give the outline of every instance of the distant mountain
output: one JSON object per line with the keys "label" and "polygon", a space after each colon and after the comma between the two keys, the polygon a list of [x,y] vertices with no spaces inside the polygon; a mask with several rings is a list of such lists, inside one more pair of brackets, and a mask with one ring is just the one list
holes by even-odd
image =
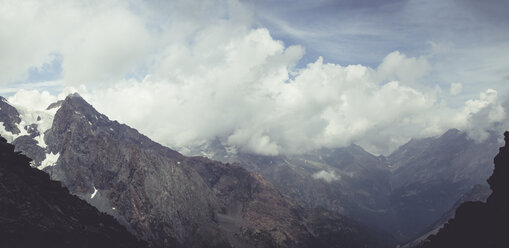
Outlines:
{"label": "distant mountain", "polygon": [[498,144],[497,138],[493,135],[483,142],[479,143],[469,139],[465,133],[455,129],[451,129],[439,137],[411,140],[387,157],[373,155],[356,145],[342,148],[330,149],[325,148],[297,155],[262,156],[237,152],[236,147],[228,147],[218,140],[190,150],[190,153],[202,154],[214,159],[226,162],[238,162],[247,169],[255,171],[261,174],[283,193],[297,200],[308,207],[320,207],[343,214],[360,222],[392,233],[403,243],[418,236],[436,221],[476,184],[482,184],[493,168],[490,161]]}
{"label": "distant mountain", "polygon": [[509,223],[509,132],[505,132],[505,146],[500,149],[494,160],[495,164],[495,168],[492,175],[488,180],[492,192],[485,203],[477,201],[473,202],[465,202],[458,207],[454,218],[449,220],[444,226],[436,235],[432,235],[425,241],[421,247],[425,248],[444,247],[492,247],[496,248],[509,247],[509,241],[507,237],[509,233],[507,226]]}
{"label": "distant mountain", "polygon": [[434,139],[415,140],[400,148],[388,157],[388,161],[396,168],[393,172],[391,178],[392,191],[391,196],[391,204],[393,211],[396,215],[400,230],[406,230],[402,233],[407,239],[412,238],[438,219],[447,211],[466,193],[476,184],[485,184],[485,180],[493,170],[491,159],[495,154],[499,143],[495,135],[491,135],[490,138],[481,143],[470,140],[465,133],[453,129]]}
{"label": "distant mountain", "polygon": [[446,212],[434,223],[425,230],[422,235],[401,247],[402,248],[406,248],[415,247],[422,244],[430,235],[437,234],[442,227],[452,218],[454,218],[456,210],[459,206],[465,202],[476,201],[485,202],[489,196],[492,192],[488,186],[484,185],[476,184],[470,191],[466,193]]}
{"label": "distant mountain", "polygon": [[390,172],[384,159],[370,154],[360,147],[355,145],[344,148],[332,149],[323,149],[300,155],[263,156],[244,153],[230,153],[218,141],[205,147],[196,148],[195,151],[207,151],[206,155],[212,158],[226,162],[238,162],[247,169],[255,171],[261,174],[283,193],[309,207],[320,207],[344,214],[354,219],[359,220],[370,226],[390,221],[390,218],[384,216],[380,217],[380,212],[387,212],[389,208],[390,180]]}
{"label": "distant mountain", "polygon": [[144,243],[138,240],[122,226],[111,216],[101,213],[84,201],[70,194],[68,190],[58,182],[50,180],[48,174],[29,166],[30,159],[14,151],[14,146],[8,144],[4,138],[0,137],[0,247],[56,247],[137,247],[148,247]]}
{"label": "distant mountain", "polygon": [[[21,152],[34,157],[33,166],[50,173],[52,179],[60,181],[69,188],[70,192],[84,199],[101,211],[112,215],[131,231],[154,247],[387,247],[391,240],[360,226],[340,215],[326,210],[305,208],[290,198],[282,194],[260,175],[246,170],[237,164],[225,164],[201,157],[186,157],[177,152],[156,143],[128,126],[112,121],[98,112],[78,95],[74,94],[42,111],[31,112],[18,107],[20,121],[12,124],[22,131],[16,134],[9,131],[4,131],[13,142],[19,144]],[[29,134],[30,126],[34,131],[35,135]]]}

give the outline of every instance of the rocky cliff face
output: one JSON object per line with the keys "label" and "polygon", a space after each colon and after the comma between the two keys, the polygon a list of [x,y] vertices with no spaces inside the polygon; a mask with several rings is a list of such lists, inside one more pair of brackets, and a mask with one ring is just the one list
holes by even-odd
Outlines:
{"label": "rocky cliff face", "polygon": [[15,134],[19,134],[20,132],[19,128],[17,126],[21,121],[18,111],[13,107],[7,103],[6,99],[0,96],[0,120],[1,124],[0,125],[0,129],[3,129],[2,128],[8,132]]}
{"label": "rocky cliff face", "polygon": [[217,200],[198,174],[187,166],[183,156],[150,140],[133,129],[112,121],[98,112],[78,95],[70,95],[63,103],[55,115],[52,127],[46,134],[46,140],[50,153],[59,155],[58,164],[46,169],[54,179],[61,181],[74,193],[85,199],[92,199],[90,202],[101,210],[115,216],[141,237],[160,247],[174,246],[179,243],[198,247],[200,242],[204,242],[210,238],[209,246],[225,246],[227,242],[213,221],[214,212],[217,207]]}
{"label": "rocky cliff face", "polygon": [[48,174],[29,166],[30,159],[23,155],[14,152],[14,146],[7,143],[5,139],[0,138],[0,247],[7,247],[146,247],[146,244],[139,241],[132,235],[111,216],[101,213],[84,201],[73,195],[58,182],[50,180]]}
{"label": "rocky cliff face", "polygon": [[488,180],[492,193],[488,198],[486,203],[478,202],[466,202],[457,208],[455,217],[448,222],[436,235],[431,235],[422,247],[509,247],[507,225],[509,221],[509,132],[505,132],[505,139],[506,145],[500,149],[494,160],[495,168],[492,175]]}
{"label": "rocky cliff face", "polygon": [[[156,143],[129,127],[110,120],[98,112],[78,95],[71,95],[51,109],[57,109],[50,129],[41,133],[44,137],[44,147],[38,142],[30,144],[29,139],[22,142],[25,146],[23,152],[37,154],[38,146],[45,151],[45,160],[35,162],[35,166],[48,172],[52,178],[61,181],[72,192],[104,212],[114,216],[132,232],[155,247],[317,247],[384,247],[388,242],[371,235],[369,231],[342,217],[324,210],[312,210],[301,207],[298,203],[281,194],[258,174],[249,172],[239,165],[226,164],[200,157],[189,158]],[[340,238],[322,241],[323,236]]]}

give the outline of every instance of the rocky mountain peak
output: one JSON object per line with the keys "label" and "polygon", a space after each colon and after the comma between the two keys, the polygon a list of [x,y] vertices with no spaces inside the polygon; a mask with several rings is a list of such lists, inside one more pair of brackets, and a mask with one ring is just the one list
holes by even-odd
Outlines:
{"label": "rocky mountain peak", "polygon": [[97,120],[100,118],[106,120],[104,121],[109,121],[109,120],[106,116],[102,115],[91,105],[86,101],[77,93],[73,93],[73,94],[68,95],[62,103],[60,108],[61,110],[63,106],[66,109],[74,111],[73,114],[85,117],[88,121],[92,121]]}

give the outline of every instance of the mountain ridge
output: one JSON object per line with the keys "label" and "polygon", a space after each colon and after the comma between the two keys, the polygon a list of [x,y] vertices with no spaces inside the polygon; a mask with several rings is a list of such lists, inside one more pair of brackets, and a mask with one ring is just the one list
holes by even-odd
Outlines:
{"label": "mountain ridge", "polygon": [[[368,231],[336,214],[321,210],[316,215],[280,193],[259,175],[248,171],[238,165],[226,164],[203,158],[188,158],[175,151],[154,142],[128,126],[109,119],[98,112],[78,95],[71,95],[58,105],[51,128],[44,132],[46,158],[40,164],[48,164],[47,159],[54,158],[49,166],[39,167],[67,186],[72,193],[79,196],[102,211],[115,216],[122,224],[155,247],[314,247],[318,244],[323,247],[335,247],[339,245],[354,247],[366,245],[373,247],[387,247],[382,240],[369,235]],[[330,243],[324,243],[316,238],[325,232],[341,238],[330,239]],[[279,213],[284,219],[273,213]]]}
{"label": "mountain ridge", "polygon": [[439,136],[421,139],[412,139],[388,156],[376,156],[355,145],[337,149],[324,148],[298,155],[266,156],[242,153],[217,139],[210,143],[190,150],[191,154],[200,154],[224,162],[238,162],[247,169],[260,173],[282,192],[308,207],[320,207],[346,215],[366,225],[389,231],[398,238],[401,243],[405,243],[421,233],[453,206],[458,199],[476,184],[482,184],[492,168],[490,161],[499,142],[493,133],[490,138],[480,143],[469,139],[466,133],[455,129],[451,129]]}

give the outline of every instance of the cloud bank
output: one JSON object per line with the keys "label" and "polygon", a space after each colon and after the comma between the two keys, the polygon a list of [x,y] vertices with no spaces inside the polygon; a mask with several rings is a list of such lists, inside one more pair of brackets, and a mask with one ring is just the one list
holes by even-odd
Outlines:
{"label": "cloud bank", "polygon": [[[205,144],[215,138],[244,152],[268,155],[287,153],[299,153],[323,147],[340,147],[355,143],[374,153],[387,154],[411,138],[425,137],[438,135],[450,128],[457,128],[467,131],[472,137],[480,140],[506,116],[496,91],[487,90],[458,106],[449,106],[446,97],[460,93],[461,87],[451,86],[450,92],[444,92],[437,86],[423,83],[433,70],[433,64],[425,57],[410,57],[398,51],[391,52],[375,67],[327,63],[320,57],[303,67],[295,67],[305,54],[305,48],[298,45],[287,45],[273,37],[267,28],[254,26],[250,7],[235,1],[183,1],[149,2],[92,1],[88,3],[70,1],[62,4],[51,1],[18,2],[8,1],[0,6],[0,21],[9,25],[0,25],[0,35],[12,39],[0,39],[0,47],[10,53],[0,57],[0,83],[27,78],[29,69],[43,70],[48,63],[60,63],[62,71],[59,76],[66,88],[60,96],[42,91],[21,91],[8,99],[15,102],[30,95],[34,100],[23,104],[33,107],[62,97],[68,92],[77,91],[100,111],[112,118],[136,128],[156,141],[176,149]],[[22,28],[28,32],[18,32]]]}

